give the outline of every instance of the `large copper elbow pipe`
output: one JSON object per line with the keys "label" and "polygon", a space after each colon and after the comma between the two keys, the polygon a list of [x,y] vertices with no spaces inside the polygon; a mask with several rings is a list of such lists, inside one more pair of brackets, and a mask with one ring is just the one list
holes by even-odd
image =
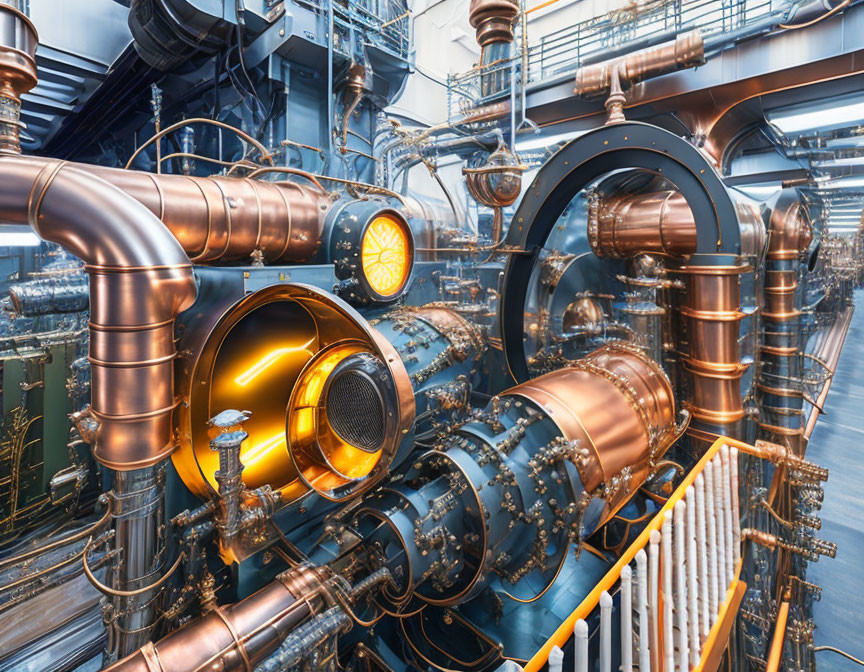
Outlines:
{"label": "large copper elbow pipe", "polygon": [[73,165],[51,160],[0,155],[0,218],[7,223],[30,224],[42,238],[58,244],[84,261],[90,280],[90,355],[92,382],[92,414],[99,424],[95,437],[94,454],[99,461],[115,470],[130,470],[154,464],[172,452],[172,414],[175,403],[173,381],[175,350],[173,335],[174,318],[194,302],[196,290],[189,259],[173,235],[148,210],[116,188]]}
{"label": "large copper elbow pipe", "polygon": [[321,243],[325,212],[331,203],[326,192],[318,187],[289,182],[274,183],[247,179],[213,177],[203,178],[178,175],[161,175],[88,165],[81,168],[114,185],[142,204],[162,221],[180,243],[193,262],[200,264],[246,260],[258,250],[267,263],[299,263],[309,261],[317,252]]}

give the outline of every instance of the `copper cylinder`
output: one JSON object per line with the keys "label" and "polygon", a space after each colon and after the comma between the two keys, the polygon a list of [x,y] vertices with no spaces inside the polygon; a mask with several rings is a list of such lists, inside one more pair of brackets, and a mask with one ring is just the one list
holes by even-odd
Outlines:
{"label": "copper cylinder", "polygon": [[622,58],[582,67],[577,70],[574,93],[579,96],[590,97],[603,95],[609,91],[612,81],[613,71],[617,65],[621,87],[625,89],[641,81],[679,70],[701,65],[705,59],[704,46],[701,31],[695,30],[678,36],[674,41],[646,50],[633,53]]}
{"label": "copper cylinder", "polygon": [[675,428],[675,402],[670,382],[660,366],[636,349],[619,344],[610,344],[595,351],[571,367],[555,371],[519,385],[504,394],[528,398],[543,409],[559,428],[565,437],[590,451],[589,459],[578,467],[586,491],[591,492],[627,467],[632,468],[634,473],[644,473],[660,442],[659,437],[668,436]]}
{"label": "copper cylinder", "polygon": [[765,276],[765,306],[762,313],[764,318],[771,321],[786,321],[798,316],[800,312],[796,306],[796,291],[798,287],[797,271],[793,269],[785,269],[783,270],[767,270]]}
{"label": "copper cylinder", "polygon": [[35,86],[37,82],[35,55],[38,39],[36,30],[29,18],[9,5],[0,3],[0,151],[10,151],[19,154],[21,150],[19,141],[21,96]]}
{"label": "copper cylinder", "polygon": [[518,0],[471,0],[469,11],[469,19],[471,26],[476,29],[476,37],[480,46],[484,47],[496,42],[512,42],[514,38],[513,29],[513,21],[519,13]]}
{"label": "copper cylinder", "polygon": [[0,220],[11,223],[29,223],[43,239],[56,243],[83,260],[90,279],[90,354],[92,385],[91,413],[99,422],[93,452],[99,461],[116,470],[137,469],[160,461],[174,450],[172,419],[174,407],[173,364],[176,353],[173,337],[174,318],[194,302],[196,291],[190,261],[172,234],[148,210],[116,188],[73,165],[53,160],[7,156],[0,159]]}
{"label": "copper cylinder", "polygon": [[741,419],[745,415],[740,390],[740,380],[747,368],[741,361],[738,341],[741,321],[745,315],[740,310],[740,276],[748,267],[731,265],[689,265],[679,270],[686,275],[686,295],[680,310],[686,325],[689,350],[682,358],[682,362],[691,379],[691,398],[687,403],[695,419],[715,425],[731,424]]}
{"label": "copper cylinder", "polygon": [[323,569],[303,567],[293,573],[285,573],[259,591],[239,602],[225,607],[221,607],[154,643],[150,643],[123,659],[105,668],[103,672],[190,672],[204,670],[215,672],[236,672],[252,670],[274,652],[283,639],[304,619],[318,610],[324,603],[323,585],[330,573]]}
{"label": "copper cylinder", "polygon": [[695,252],[697,245],[697,230],[691,209],[680,192],[672,190],[642,194],[616,195],[601,199],[597,206],[591,208],[588,229],[589,242],[596,255],[602,258],[629,258],[641,253],[660,253],[672,256],[682,256]]}
{"label": "copper cylinder", "polygon": [[200,264],[246,260],[254,251],[260,250],[268,263],[296,263],[308,261],[317,253],[321,243],[325,212],[330,203],[325,194],[316,188],[291,182],[274,183],[254,180],[216,177],[201,178],[178,175],[161,175],[88,165],[80,167],[116,186],[144,205],[168,227],[194,262]]}

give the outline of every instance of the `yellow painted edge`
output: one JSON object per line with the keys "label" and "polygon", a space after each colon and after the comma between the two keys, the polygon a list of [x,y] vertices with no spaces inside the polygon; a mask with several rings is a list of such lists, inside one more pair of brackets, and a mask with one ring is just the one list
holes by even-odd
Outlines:
{"label": "yellow painted edge", "polygon": [[[710,672],[710,668],[706,667],[711,659],[712,659],[716,648],[725,649],[729,639],[720,640],[720,634],[729,609],[739,585],[742,566],[742,560],[739,560],[736,566],[734,578],[727,591],[725,599],[718,613],[718,617],[711,629],[703,645],[702,654],[700,661],[692,670],[692,672]],[[734,618],[734,614],[729,616]]]}
{"label": "yellow painted edge", "polygon": [[783,650],[789,609],[790,605],[788,601],[782,602],[779,610],[771,647],[765,670],[765,672],[777,672],[779,668]]}

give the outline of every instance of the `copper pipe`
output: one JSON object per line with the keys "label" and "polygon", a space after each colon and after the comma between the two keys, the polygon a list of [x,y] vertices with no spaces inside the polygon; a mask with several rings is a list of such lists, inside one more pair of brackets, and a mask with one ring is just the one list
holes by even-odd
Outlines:
{"label": "copper pipe", "polygon": [[695,67],[702,64],[705,59],[703,38],[700,31],[696,30],[678,36],[674,41],[660,45],[654,48],[633,53],[622,58],[582,67],[577,71],[574,92],[576,96],[593,97],[604,95],[612,88],[614,72],[617,67],[620,86],[625,90],[642,81],[678,70]]}
{"label": "copper pipe", "polygon": [[807,212],[794,194],[795,190],[787,190],[792,193],[784,194],[778,202],[772,214],[769,227],[768,259],[777,260],[797,259],[808,249],[812,239],[812,232]]}
{"label": "copper pipe", "polygon": [[36,30],[31,21],[21,12],[6,4],[0,3],[0,151],[21,152],[19,134],[21,125],[20,120],[21,96],[35,86],[37,82],[35,55],[38,38]]}
{"label": "copper pipe", "polygon": [[577,464],[585,490],[589,493],[628,466],[632,468],[634,489],[641,484],[636,475],[647,476],[647,466],[664,448],[661,437],[669,437],[675,426],[675,401],[670,382],[660,366],[636,349],[618,344],[610,344],[595,351],[571,367],[552,372],[517,386],[506,392],[501,396],[519,396],[529,399],[547,412],[566,438],[589,450],[589,457]]}
{"label": "copper pipe", "polygon": [[18,224],[29,223],[43,239],[56,243],[83,260],[90,279],[90,353],[92,384],[92,416],[100,423],[93,452],[98,460],[113,469],[132,470],[158,462],[173,451],[172,416],[175,403],[173,383],[175,350],[173,329],[174,317],[192,304],[197,293],[188,257],[169,230],[146,209],[114,187],[71,164],[46,159],[0,156],[0,211],[3,221]]}
{"label": "copper pipe", "polygon": [[105,668],[103,672],[196,672],[207,670],[230,672],[250,671],[262,662],[274,651],[289,632],[307,616],[317,613],[324,603],[323,586],[330,577],[327,569],[303,567],[282,574],[274,581],[252,595],[232,605],[221,607],[154,643],[148,643],[127,657]]}
{"label": "copper pipe", "polygon": [[674,189],[644,194],[616,195],[601,199],[595,208],[590,208],[588,232],[589,242],[597,257],[629,258],[640,253],[660,253],[672,256],[682,256],[695,252],[697,244],[697,229],[690,208],[682,194]]}
{"label": "copper pipe", "polygon": [[486,96],[502,93],[510,83],[510,45],[514,39],[514,21],[520,12],[518,0],[472,0],[469,9],[469,21],[476,30],[476,39],[481,48],[479,63],[476,67],[480,74],[481,93]]}
{"label": "copper pipe", "polygon": [[800,382],[780,391],[776,389],[779,382],[801,381],[802,367],[800,345],[801,329],[800,324],[799,277],[803,268],[801,260],[811,244],[812,234],[808,213],[802,204],[796,190],[786,188],[777,199],[769,223],[769,238],[766,260],[763,319],[765,323],[761,347],[762,363],[759,385],[760,413],[759,424],[765,437],[772,439],[785,440],[795,452],[803,452],[804,428],[803,404],[804,390]]}
{"label": "copper pipe", "polygon": [[[193,118],[180,121],[161,131],[157,128],[157,133],[136,149],[125,165],[127,170],[144,149],[154,142],[157,142],[157,148],[159,140],[170,133],[194,123],[200,123],[214,126],[234,132],[243,140],[257,149],[261,158],[268,161],[272,165],[273,162],[272,157],[266,147],[249,135],[233,126],[220,121],[207,118]],[[157,168],[161,164],[161,160],[157,157]]]}
{"label": "copper pipe", "polygon": [[712,426],[733,424],[745,416],[739,382],[748,366],[741,361],[738,342],[740,323],[744,316],[740,309],[740,288],[739,275],[750,269],[735,264],[735,257],[724,255],[706,255],[708,264],[701,265],[694,254],[689,265],[678,270],[686,276],[686,294],[680,310],[686,326],[689,351],[682,356],[682,362],[691,379],[691,398],[687,404],[696,420]]}
{"label": "copper pipe", "polygon": [[317,252],[321,241],[325,209],[329,203],[318,189],[290,182],[275,183],[220,177],[201,178],[178,175],[161,175],[88,165],[79,167],[116,186],[144,205],[165,224],[195,263],[206,264],[247,259],[256,250],[263,251],[265,262],[294,263],[309,261]]}

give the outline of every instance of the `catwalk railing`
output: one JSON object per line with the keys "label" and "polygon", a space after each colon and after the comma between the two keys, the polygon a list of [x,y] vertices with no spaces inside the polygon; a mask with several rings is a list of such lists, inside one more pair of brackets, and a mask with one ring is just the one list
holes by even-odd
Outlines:
{"label": "catwalk railing", "polygon": [[[561,648],[573,636],[576,672],[588,672],[589,621],[596,622],[599,611],[599,672],[611,672],[613,659],[620,659],[621,672],[632,672],[634,668],[662,672],[715,670],[723,654],[746,586],[741,580],[741,538],[738,475],[738,452],[764,458],[763,450],[734,440],[723,438],[716,441],[686,477],[632,545],[526,665],[525,672],[538,672],[548,660],[550,671],[560,668]],[[618,609],[614,609],[613,593],[618,597]]]}
{"label": "catwalk railing", "polygon": [[[671,2],[664,0],[651,0],[643,3],[635,3],[577,23],[564,21],[565,27],[543,36],[531,45],[529,24],[527,41],[518,32],[510,57],[470,71],[448,76],[448,90],[452,115],[510,94],[510,85],[523,86],[520,70],[525,69],[524,85],[528,85],[574,74],[578,67],[674,39],[676,35],[699,29],[708,44],[713,43],[711,36],[732,36],[750,26],[761,25],[773,16],[779,24],[792,5],[788,0],[682,0]],[[491,79],[496,77],[505,85],[490,95],[481,95],[480,77]],[[546,3],[533,7],[528,3],[528,17],[534,11],[556,3]]]}

